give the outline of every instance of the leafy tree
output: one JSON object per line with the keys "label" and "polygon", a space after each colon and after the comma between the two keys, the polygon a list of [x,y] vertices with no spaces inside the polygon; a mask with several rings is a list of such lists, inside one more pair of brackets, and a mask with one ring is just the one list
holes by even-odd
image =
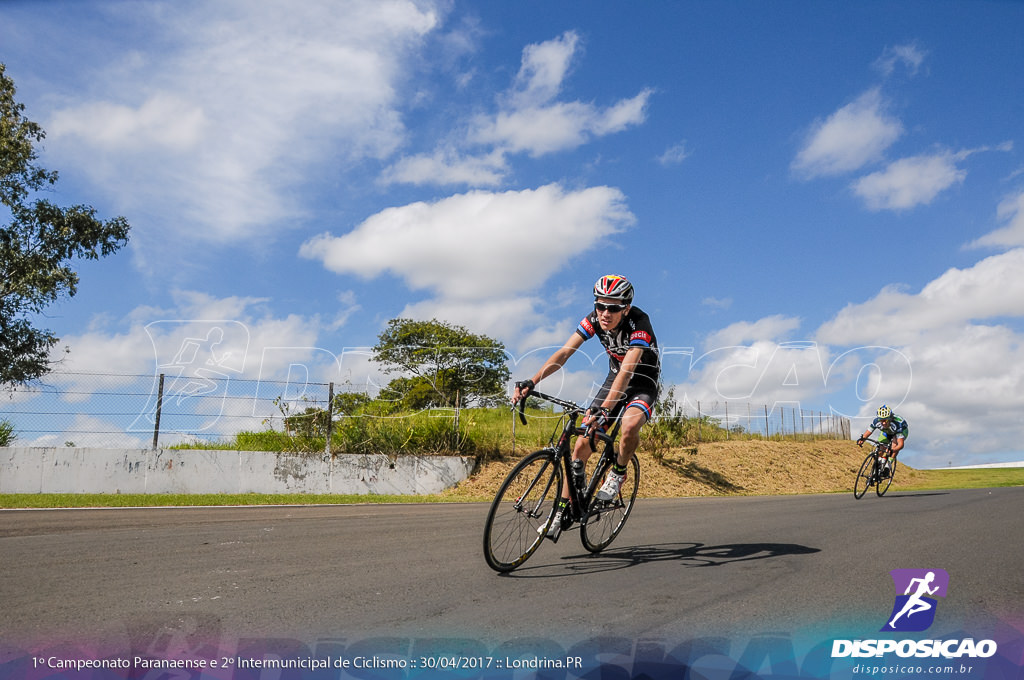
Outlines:
{"label": "leafy tree", "polygon": [[381,391],[378,397],[378,401],[390,408],[402,408],[410,410],[420,410],[439,405],[439,395],[432,381],[422,376],[399,377],[392,380]]}
{"label": "leafy tree", "polygon": [[405,374],[389,383],[381,397],[394,399],[401,394],[408,407],[453,406],[458,401],[462,404],[492,405],[504,401],[504,387],[510,374],[506,364],[506,352],[503,344],[486,336],[470,333],[466,328],[436,320],[418,321],[407,319],[392,319],[378,338],[378,343],[373,348],[373,358],[385,366],[385,372]]}
{"label": "leafy tree", "polygon": [[6,75],[5,65],[0,62],[0,201],[9,211],[11,223],[0,227],[0,384],[23,383],[39,378],[50,370],[49,352],[59,340],[52,332],[34,327],[30,318],[61,298],[75,296],[79,277],[69,264],[73,258],[97,259],[116,252],[128,242],[129,225],[123,216],[101,222],[92,207],[81,205],[62,208],[45,199],[30,200],[34,194],[56,185],[58,174],[38,166],[35,144],[45,139],[44,130],[23,115],[24,106],[16,101],[14,81]]}

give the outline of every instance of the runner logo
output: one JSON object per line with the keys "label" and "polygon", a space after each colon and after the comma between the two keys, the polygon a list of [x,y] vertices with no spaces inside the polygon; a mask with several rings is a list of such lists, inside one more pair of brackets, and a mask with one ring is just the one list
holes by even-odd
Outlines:
{"label": "runner logo", "polygon": [[895,602],[887,623],[880,631],[920,632],[928,629],[933,623],[937,607],[936,597],[946,597],[949,581],[949,574],[943,569],[896,569],[889,572],[893,579],[896,592]]}

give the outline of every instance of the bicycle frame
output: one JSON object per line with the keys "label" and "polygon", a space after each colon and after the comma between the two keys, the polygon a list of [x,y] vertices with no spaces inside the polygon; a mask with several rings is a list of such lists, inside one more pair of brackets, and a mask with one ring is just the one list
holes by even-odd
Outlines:
{"label": "bicycle frame", "polygon": [[[569,506],[571,510],[571,517],[574,522],[582,522],[590,513],[590,508],[597,485],[601,483],[606,466],[605,459],[611,459],[609,463],[614,462],[614,440],[618,432],[620,421],[616,419],[609,433],[594,431],[591,444],[596,454],[596,439],[605,443],[592,474],[581,490],[573,482],[572,465],[572,441],[574,437],[587,435],[587,428],[575,425],[578,419],[586,411],[576,403],[534,391],[529,395],[564,408],[566,421],[554,447],[556,465],[561,465],[569,491]],[[522,422],[526,423],[524,411],[526,399],[519,401],[519,416]]]}
{"label": "bicycle frame", "polygon": [[[609,433],[591,432],[591,445],[597,454],[599,440],[604,443],[589,479],[578,488],[573,482],[572,452],[574,439],[588,434],[587,428],[578,426],[584,407],[534,391],[536,397],[562,407],[564,412],[548,446],[528,454],[515,464],[498,489],[488,512],[483,537],[485,561],[492,569],[504,573],[519,568],[545,540],[557,541],[563,530],[576,523],[584,549],[595,554],[601,552],[618,536],[633,508],[639,486],[640,470],[638,458],[632,454],[627,465],[629,479],[610,500],[598,500],[596,490],[616,457],[614,439],[619,430],[619,420],[615,421]],[[566,505],[562,507],[561,526],[551,532],[560,505],[555,501],[567,494]],[[525,423],[525,399],[519,399],[519,418]]]}
{"label": "bicycle frame", "polygon": [[[864,441],[869,442],[873,445],[872,450],[868,453],[854,482],[854,497],[860,499],[870,487],[875,486],[877,495],[882,497],[892,483],[892,477],[895,472],[895,458],[888,456],[886,457],[892,461],[890,474],[886,477],[888,481],[883,489],[882,484],[883,479],[879,474],[883,454],[891,453],[891,444],[883,443],[871,438],[865,438]],[[860,485],[861,479],[866,480],[862,489]],[[870,469],[864,469],[871,460]]]}
{"label": "bicycle frame", "polygon": [[887,443],[883,443],[871,438],[865,438],[864,442],[869,442],[874,445],[871,453],[875,456],[876,460],[881,457],[881,452],[891,453],[891,444]]}

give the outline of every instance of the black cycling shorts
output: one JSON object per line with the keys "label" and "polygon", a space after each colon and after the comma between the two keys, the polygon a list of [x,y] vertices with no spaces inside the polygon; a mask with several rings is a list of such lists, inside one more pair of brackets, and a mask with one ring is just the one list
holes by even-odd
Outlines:
{"label": "black cycling shorts", "polygon": [[[658,387],[652,384],[650,380],[642,377],[635,377],[627,386],[624,398],[620,399],[615,408],[610,411],[610,418],[615,419],[619,418],[626,409],[632,407],[641,409],[645,414],[648,421],[652,418],[658,395]],[[610,391],[617,373],[609,373],[604,383],[599,390],[592,403],[592,407],[601,406]]]}

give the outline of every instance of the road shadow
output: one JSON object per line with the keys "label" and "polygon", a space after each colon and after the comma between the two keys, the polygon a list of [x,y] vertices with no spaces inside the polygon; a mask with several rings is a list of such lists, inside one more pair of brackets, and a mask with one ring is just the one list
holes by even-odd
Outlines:
{"label": "road shadow", "polygon": [[672,543],[641,546],[626,546],[608,549],[596,555],[587,553],[561,557],[562,565],[538,565],[534,567],[525,567],[509,575],[528,578],[547,578],[617,570],[657,562],[677,562],[686,567],[718,567],[740,562],[819,553],[820,549],[797,544],[777,543],[753,543],[710,545],[699,543]]}

